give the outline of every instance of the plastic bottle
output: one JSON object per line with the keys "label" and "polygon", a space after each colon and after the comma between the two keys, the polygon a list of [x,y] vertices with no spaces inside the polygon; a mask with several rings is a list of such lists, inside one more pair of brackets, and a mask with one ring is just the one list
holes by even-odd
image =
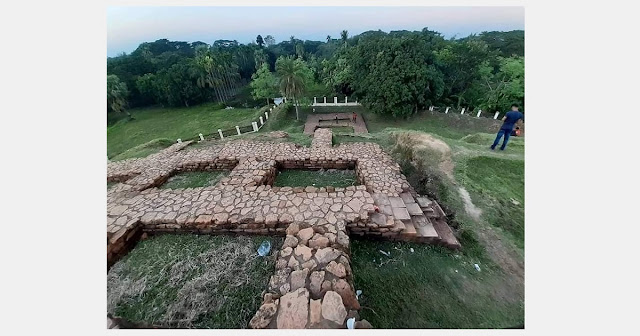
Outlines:
{"label": "plastic bottle", "polygon": [[270,241],[266,240],[262,242],[258,249],[258,255],[261,256],[265,256],[269,254],[271,247]]}

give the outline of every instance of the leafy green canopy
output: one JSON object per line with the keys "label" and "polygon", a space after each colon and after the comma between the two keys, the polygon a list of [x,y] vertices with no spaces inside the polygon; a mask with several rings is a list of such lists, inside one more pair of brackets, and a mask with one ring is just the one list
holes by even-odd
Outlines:
{"label": "leafy green canopy", "polygon": [[524,31],[487,32],[458,39],[445,39],[438,33],[425,28],[421,31],[369,31],[351,37],[346,30],[338,32],[338,40],[328,36],[322,41],[304,41],[293,36],[276,44],[274,36],[261,34],[262,42],[257,37],[255,43],[241,44],[233,40],[217,40],[211,45],[199,41],[190,43],[163,39],[141,44],[134,52],[107,59],[107,74],[116,76],[128,90],[115,90],[110,97],[108,111],[123,110],[125,106],[136,107],[153,105],[190,106],[208,101],[231,103],[240,92],[240,87],[254,79],[253,75],[266,64],[271,72],[275,70],[277,60],[283,58],[296,58],[303,62],[311,75],[305,90],[299,90],[301,82],[289,82],[287,92],[296,91],[296,100],[305,100],[305,95],[345,95],[354,96],[378,113],[400,116],[406,116],[431,104],[489,111],[507,109],[512,102],[524,103]]}
{"label": "leafy green canopy", "polygon": [[270,72],[267,64],[264,62],[260,68],[252,77],[253,81],[249,84],[252,90],[252,96],[257,99],[267,99],[267,105],[269,105],[269,98],[273,98],[278,93],[277,82],[277,78]]}

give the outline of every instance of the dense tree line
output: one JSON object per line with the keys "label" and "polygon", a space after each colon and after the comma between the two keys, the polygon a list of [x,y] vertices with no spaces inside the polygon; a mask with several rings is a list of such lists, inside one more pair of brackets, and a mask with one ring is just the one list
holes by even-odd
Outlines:
{"label": "dense tree line", "polygon": [[440,34],[425,28],[421,31],[370,31],[350,37],[346,30],[339,32],[339,38],[326,37],[324,41],[303,41],[292,36],[278,44],[272,35],[257,35],[255,43],[241,44],[233,40],[218,40],[210,45],[203,42],[185,42],[162,40],[142,44],[130,54],[107,59],[108,89],[108,111],[126,113],[126,108],[156,104],[172,106],[188,106],[208,101],[228,102],[249,80],[254,98],[267,100],[280,93],[295,101],[303,99],[309,86],[320,83],[337,94],[354,96],[373,112],[406,116],[432,105],[477,108],[490,111],[506,109],[512,102],[524,104],[524,31],[488,32],[459,39],[446,39]]}

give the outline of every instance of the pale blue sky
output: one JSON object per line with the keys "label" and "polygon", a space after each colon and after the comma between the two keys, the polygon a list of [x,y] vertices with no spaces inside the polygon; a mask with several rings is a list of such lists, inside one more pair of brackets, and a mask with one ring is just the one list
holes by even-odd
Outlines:
{"label": "pale blue sky", "polygon": [[524,29],[524,7],[109,7],[107,11],[107,56],[115,56],[122,52],[130,53],[141,43],[164,38],[186,42],[201,41],[211,44],[218,39],[237,40],[241,43],[253,42],[258,34],[275,36],[276,42],[289,39],[291,35],[303,40],[324,40],[328,34],[337,39],[341,30],[348,30],[350,36],[370,30],[419,30],[425,27],[442,33],[447,37],[463,37],[473,33],[496,30],[501,31]]}

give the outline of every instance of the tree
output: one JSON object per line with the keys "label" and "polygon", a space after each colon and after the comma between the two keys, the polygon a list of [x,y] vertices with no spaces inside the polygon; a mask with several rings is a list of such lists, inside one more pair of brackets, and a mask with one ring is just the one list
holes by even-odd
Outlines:
{"label": "tree", "polygon": [[156,74],[148,73],[144,75],[137,78],[136,83],[136,87],[140,93],[142,95],[146,97],[152,101],[156,103],[160,103],[162,99],[157,87],[157,81],[158,79]]}
{"label": "tree", "polygon": [[371,38],[359,41],[356,47],[349,49],[348,56],[348,62],[352,68],[352,80],[350,84],[364,106],[375,113],[397,116],[408,116],[430,105],[442,96],[444,87],[443,75],[435,65],[435,57],[429,49],[428,43],[419,35],[412,35],[401,38],[394,38],[387,36]]}
{"label": "tree", "polygon": [[231,96],[237,92],[237,82],[239,77],[237,65],[233,63],[233,58],[229,52],[222,50],[205,46],[199,46],[196,50],[196,56],[195,60],[199,71],[199,77],[196,84],[200,87],[204,87],[208,86],[213,89],[216,94],[218,101],[225,102]]}
{"label": "tree", "polygon": [[219,87],[221,85],[221,81],[218,75],[217,67],[214,61],[211,49],[207,46],[199,46],[196,50],[196,63],[199,69],[199,76],[197,80],[197,85],[202,88],[209,86],[215,93],[217,100],[224,102],[224,96]]}
{"label": "tree", "polygon": [[322,68],[321,71],[320,78],[327,88],[331,88],[333,91],[342,93],[350,96],[353,92],[349,84],[352,80],[351,64],[349,64],[348,53],[343,50],[336,52],[332,58],[323,60],[321,63]]}
{"label": "tree", "polygon": [[193,104],[204,101],[206,96],[206,91],[197,85],[200,70],[193,59],[185,59],[180,62],[172,66],[168,69],[161,70],[157,75],[156,88],[159,93],[161,102],[173,106],[178,106],[183,105],[187,107]]}
{"label": "tree", "polygon": [[264,41],[261,35],[257,35],[256,42],[258,45],[258,46],[262,48],[264,44]]}
{"label": "tree", "polygon": [[267,47],[269,47],[275,44],[275,38],[271,35],[267,35],[264,39],[265,44],[266,42]]}
{"label": "tree", "polygon": [[348,31],[346,30],[342,30],[340,36],[341,34],[341,40],[342,40],[344,45],[346,46],[347,44],[348,35]]}
{"label": "tree", "polygon": [[484,90],[484,94],[478,104],[487,110],[505,110],[509,108],[511,104],[518,103],[521,107],[524,103],[524,58],[515,56],[508,58],[499,58],[499,70],[496,74],[491,73],[492,68],[485,64],[481,73],[482,77],[478,82]]}
{"label": "tree", "polygon": [[292,99],[296,110],[296,120],[299,120],[298,99],[305,93],[306,89],[313,79],[313,74],[304,61],[300,58],[286,57],[280,56],[276,62],[276,71],[278,75],[280,92],[286,97]]}
{"label": "tree", "polygon": [[107,112],[112,111],[118,113],[126,113],[129,119],[133,119],[130,113],[126,110],[127,102],[127,97],[129,93],[127,86],[124,82],[121,82],[117,75],[107,75]]}
{"label": "tree", "polygon": [[264,49],[256,49],[254,52],[254,61],[256,70],[260,69],[264,64],[268,64],[268,57]]}
{"label": "tree", "polygon": [[269,105],[269,98],[273,97],[278,93],[277,84],[277,80],[275,76],[270,72],[267,64],[263,63],[256,73],[252,77],[252,81],[250,84],[252,91],[252,96],[256,99],[267,99],[267,105]]}
{"label": "tree", "polygon": [[443,49],[436,52],[437,61],[445,76],[445,95],[456,99],[458,108],[465,102],[470,103],[473,99],[467,95],[470,89],[473,84],[475,79],[480,77],[480,70],[482,65],[490,58],[491,54],[486,43],[478,39],[472,38],[461,42],[454,41]]}
{"label": "tree", "polygon": [[299,58],[303,58],[305,52],[304,47],[305,46],[301,43],[298,43],[296,46],[295,51],[296,49],[296,54]]}

